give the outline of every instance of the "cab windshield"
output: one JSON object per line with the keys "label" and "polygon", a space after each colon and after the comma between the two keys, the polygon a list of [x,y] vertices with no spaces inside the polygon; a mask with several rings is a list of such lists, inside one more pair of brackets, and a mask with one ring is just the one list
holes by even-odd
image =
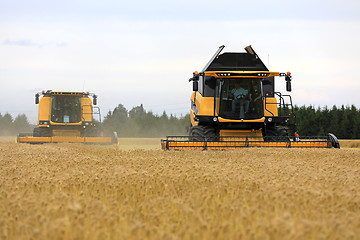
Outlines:
{"label": "cab windshield", "polygon": [[80,98],[79,96],[65,95],[53,95],[52,98],[51,120],[52,121],[58,123],[76,123],[81,121],[81,109]]}
{"label": "cab windshield", "polygon": [[262,94],[261,83],[261,79],[251,79],[227,78],[225,79],[218,79],[218,88],[217,95],[219,106],[219,111],[218,113],[220,117],[228,119],[233,119],[237,120],[244,119],[258,119],[264,116],[264,112]]}

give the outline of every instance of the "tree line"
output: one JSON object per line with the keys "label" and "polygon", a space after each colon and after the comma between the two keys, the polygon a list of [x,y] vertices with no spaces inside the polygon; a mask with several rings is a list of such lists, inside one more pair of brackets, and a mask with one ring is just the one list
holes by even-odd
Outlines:
{"label": "tree line", "polygon": [[157,115],[150,111],[145,110],[142,104],[133,108],[129,111],[120,103],[113,111],[109,111],[103,122],[103,128],[106,135],[116,131],[119,137],[162,137],[172,135],[187,135],[190,127],[190,119],[189,114],[183,116],[177,117],[171,114],[169,115],[164,111],[161,115]]}
{"label": "tree line", "polygon": [[[187,135],[190,128],[190,119],[189,114],[181,116],[168,115],[165,111],[160,115],[154,114],[153,112],[145,110],[142,104],[133,108],[129,111],[120,103],[114,110],[107,113],[102,124],[105,134],[110,134],[115,131],[117,132],[119,137],[163,137],[171,135]],[[296,116],[297,129],[301,136],[323,136],[330,132],[334,134],[341,139],[360,139],[360,110],[353,105],[349,106],[343,106],[339,107],[335,106],[331,108],[326,107],[302,106],[295,106],[293,110]],[[16,135],[21,132],[31,132],[34,126],[29,123],[25,114],[20,114],[14,118],[8,113],[0,114],[0,135]]]}
{"label": "tree line", "polygon": [[20,114],[15,117],[15,120],[9,113],[5,113],[3,116],[0,112],[0,135],[3,136],[12,136],[16,135],[21,132],[28,133],[28,132],[32,132],[33,126],[29,123],[27,118],[25,114]]}
{"label": "tree line", "polygon": [[300,135],[307,136],[325,136],[328,132],[335,134],[338,138],[343,139],[360,139],[360,109],[358,109],[353,105],[344,107],[343,105],[340,107],[333,106],[330,110],[328,107],[319,108],[321,107],[316,108],[313,106],[300,106],[302,107],[295,106],[293,110],[296,116],[296,121],[298,130]]}

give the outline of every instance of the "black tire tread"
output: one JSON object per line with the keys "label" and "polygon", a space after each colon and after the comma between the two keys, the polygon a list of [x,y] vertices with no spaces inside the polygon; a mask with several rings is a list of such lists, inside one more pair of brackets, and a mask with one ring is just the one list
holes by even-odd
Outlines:
{"label": "black tire tread", "polygon": [[50,129],[46,128],[41,128],[38,127],[34,128],[33,132],[33,136],[36,137],[50,137],[51,135]]}
{"label": "black tire tread", "polygon": [[215,130],[213,127],[209,126],[197,125],[199,126],[195,126],[191,127],[190,132],[190,136],[192,140],[197,141],[204,141],[205,139],[210,140],[214,140],[216,136],[215,131]]}
{"label": "black tire tread", "polygon": [[290,140],[289,136],[288,135],[288,130],[286,127],[282,126],[274,126],[276,127],[269,128],[266,130],[266,134],[264,140],[268,142],[289,142]]}

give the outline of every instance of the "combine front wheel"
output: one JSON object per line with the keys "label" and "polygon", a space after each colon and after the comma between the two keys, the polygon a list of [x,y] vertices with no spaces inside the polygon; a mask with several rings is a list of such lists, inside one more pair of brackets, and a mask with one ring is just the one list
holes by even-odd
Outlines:
{"label": "combine front wheel", "polygon": [[36,137],[50,137],[51,135],[50,129],[46,128],[41,128],[38,127],[34,128],[33,132],[33,136]]}
{"label": "combine front wheel", "polygon": [[290,140],[288,135],[287,128],[282,126],[274,126],[276,127],[268,128],[266,130],[266,134],[264,138],[264,141],[269,142],[289,142]]}
{"label": "combine front wheel", "polygon": [[211,141],[215,140],[216,134],[215,135],[215,130],[214,128],[210,126],[206,126],[198,125],[199,126],[195,126],[191,127],[190,132],[190,136],[193,141],[203,141],[208,140],[206,141]]}

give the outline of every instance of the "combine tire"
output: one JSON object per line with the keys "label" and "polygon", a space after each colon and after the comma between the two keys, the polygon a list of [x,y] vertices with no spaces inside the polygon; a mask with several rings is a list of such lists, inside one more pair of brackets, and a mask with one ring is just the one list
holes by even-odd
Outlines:
{"label": "combine tire", "polygon": [[199,125],[201,126],[195,126],[191,127],[190,132],[190,139],[193,141],[214,141],[216,138],[216,136],[214,128],[210,126],[205,126]]}
{"label": "combine tire", "polygon": [[40,128],[34,128],[33,132],[33,136],[36,137],[41,137]]}
{"label": "combine tire", "polygon": [[264,139],[264,141],[269,142],[290,142],[290,139],[288,135],[287,128],[282,126],[276,126],[272,128],[268,128],[266,131],[266,135]]}
{"label": "combine tire", "polygon": [[33,132],[33,136],[36,137],[49,137],[51,136],[50,131],[48,128],[40,128],[36,127],[38,128],[34,128]]}

